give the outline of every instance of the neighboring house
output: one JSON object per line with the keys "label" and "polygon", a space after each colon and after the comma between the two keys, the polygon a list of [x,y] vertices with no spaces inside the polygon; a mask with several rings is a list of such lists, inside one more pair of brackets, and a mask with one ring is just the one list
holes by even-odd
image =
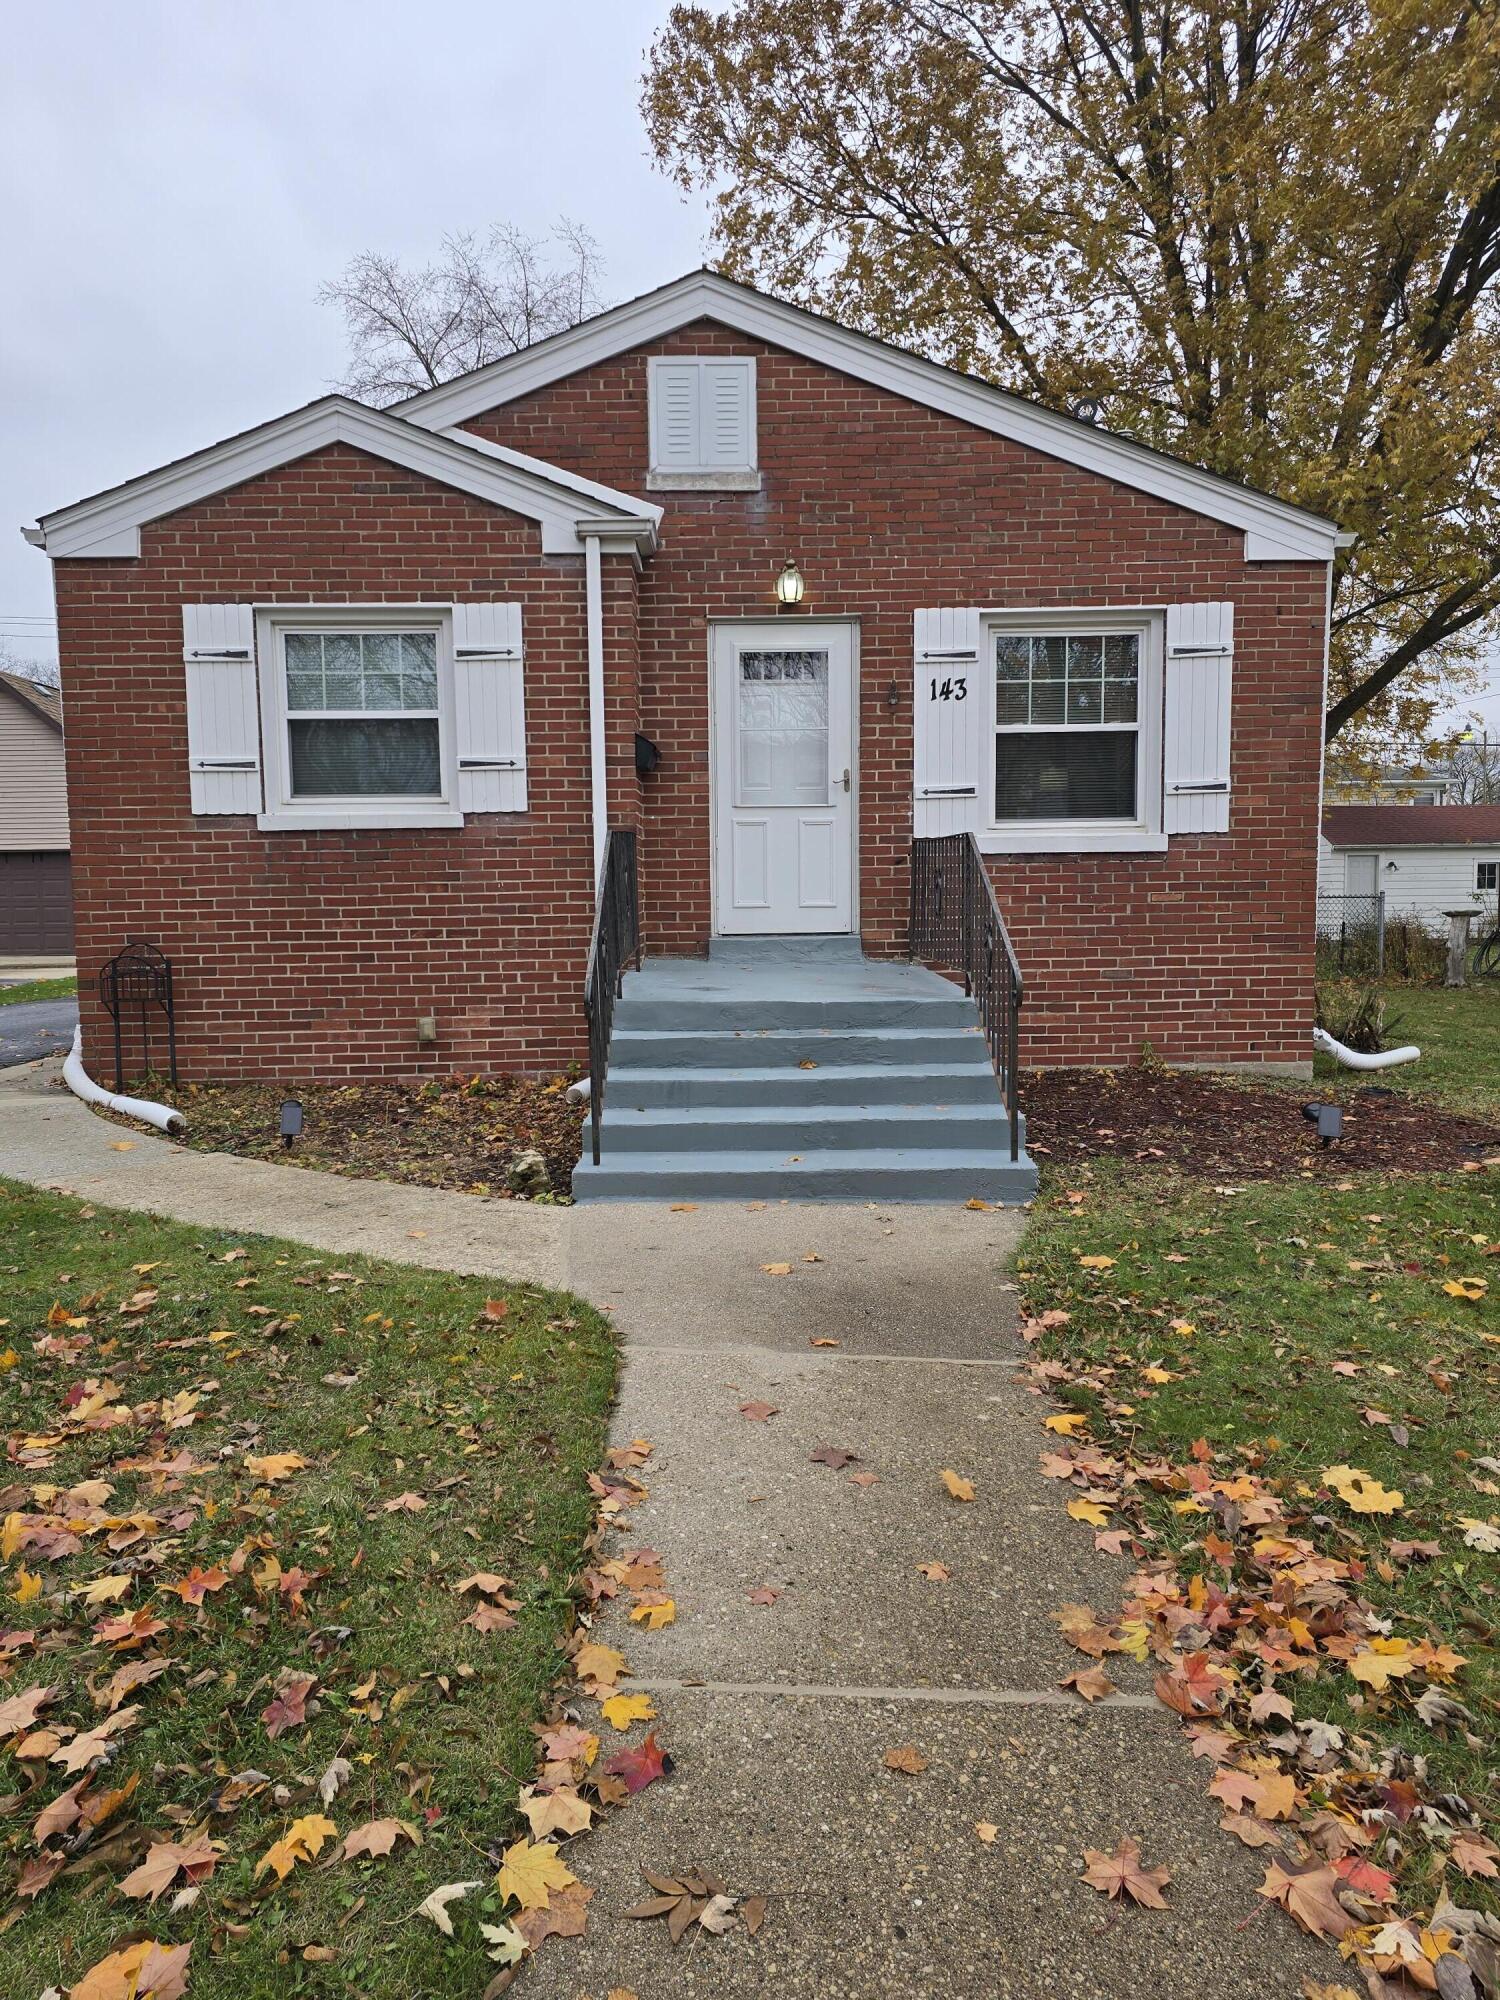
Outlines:
{"label": "neighboring house", "polygon": [[1326,798],[1332,804],[1388,803],[1432,806],[1446,804],[1454,781],[1445,765],[1434,765],[1419,774],[1397,766],[1382,767],[1373,777],[1356,781],[1341,781],[1329,775],[1326,786]]}
{"label": "neighboring house", "polygon": [[[1026,1064],[1133,1062],[1306,1064],[1313,1013],[1313,908],[1328,574],[1337,536],[1330,522],[706,273],[695,274],[381,413],[335,395],[44,518],[30,538],[53,558],[71,761],[80,958],[86,982],[128,935],[156,940],[175,963],[183,1073],[336,1078],[553,1068],[586,1055],[580,1001],[606,826],[637,827],[646,953],[702,955],[713,938],[804,935],[858,939],[874,958],[907,954],[912,836],[974,834],[1027,978],[1021,1057]],[[778,582],[790,560],[806,584],[796,609],[779,609]],[[85,998],[86,1045],[99,1059],[103,1024]]]}
{"label": "neighboring house", "polygon": [[17,675],[0,671],[0,956],[70,954],[73,944],[68,815],[61,703],[57,692]]}
{"label": "neighboring house", "polygon": [[1468,907],[1493,912],[1500,897],[1500,806],[1367,805],[1330,807],[1324,814],[1319,851],[1319,897],[1365,897],[1384,893],[1387,919],[1402,915],[1442,930],[1444,913]]}

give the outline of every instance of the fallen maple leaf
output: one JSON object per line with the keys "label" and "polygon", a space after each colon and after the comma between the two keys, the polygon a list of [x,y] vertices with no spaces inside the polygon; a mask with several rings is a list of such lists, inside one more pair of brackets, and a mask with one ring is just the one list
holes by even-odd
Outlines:
{"label": "fallen maple leaf", "polygon": [[779,1413],[779,1408],[763,1401],[756,1400],[743,1403],[739,1406],[739,1413],[750,1421],[765,1421]]}
{"label": "fallen maple leaf", "polygon": [[180,1870],[191,1883],[201,1882],[211,1874],[224,1844],[204,1838],[193,1842],[181,1843],[163,1840],[153,1842],[144,1860],[119,1882],[120,1893],[131,1898],[145,1896],[153,1903],[175,1880]]}
{"label": "fallen maple leaf", "polygon": [[283,1679],[274,1698],[262,1712],[261,1719],[268,1736],[274,1739],[290,1728],[299,1727],[307,1721],[306,1704],[317,1683],[317,1676],[305,1673],[290,1673]]}
{"label": "fallen maple leaf", "polygon": [[271,1485],[289,1478],[296,1472],[307,1467],[308,1461],[301,1455],[294,1452],[258,1456],[248,1456],[245,1460],[246,1467],[262,1483]]}
{"label": "fallen maple leaf", "polygon": [[650,1696],[643,1694],[617,1694],[605,1700],[601,1705],[601,1713],[614,1729],[624,1731],[637,1721],[654,1719],[656,1712]]}
{"label": "fallen maple leaf", "polygon": [[841,1470],[849,1464],[858,1462],[859,1454],[829,1445],[824,1445],[815,1449],[810,1456],[810,1462],[827,1465],[835,1470]]}
{"label": "fallen maple leaf", "polygon": [[669,1775],[673,1767],[672,1759],[658,1744],[653,1730],[637,1746],[619,1751],[603,1766],[604,1774],[621,1779],[629,1793],[638,1792],[657,1779]]}
{"label": "fallen maple leaf", "polygon": [[1339,1465],[1323,1469],[1321,1476],[1323,1484],[1338,1495],[1355,1512],[1365,1514],[1386,1514],[1401,1511],[1404,1505],[1404,1494],[1399,1490],[1386,1488],[1370,1474],[1348,1465]]}
{"label": "fallen maple leaf", "polygon": [[413,1513],[425,1510],[428,1504],[424,1497],[412,1491],[406,1491],[383,1502],[382,1511],[388,1513],[399,1511]]}
{"label": "fallen maple leaf", "polygon": [[260,1860],[254,1872],[256,1880],[268,1869],[274,1870],[279,1880],[284,1881],[298,1863],[314,1859],[326,1841],[337,1836],[337,1829],[333,1822],[320,1814],[314,1813],[296,1819]]}
{"label": "fallen maple leaf", "polygon": [[1335,1894],[1338,1878],[1333,1868],[1315,1861],[1301,1867],[1289,1861],[1274,1860],[1268,1863],[1264,1880],[1257,1890],[1261,1896],[1281,1904],[1305,1930],[1314,1935],[1337,1941],[1356,1926],[1357,1920],[1342,1907]]}
{"label": "fallen maple leaf", "polygon": [[524,1910],[547,1909],[551,1891],[564,1889],[578,1879],[559,1858],[556,1844],[549,1841],[533,1842],[523,1837],[506,1849],[496,1879],[496,1887],[502,1898],[513,1898]]}
{"label": "fallen maple leaf", "polygon": [[997,1839],[999,1830],[997,1824],[981,1821],[975,1824],[975,1832],[981,1842],[987,1845],[993,1845]]}
{"label": "fallen maple leaf", "polygon": [[790,1275],[793,1266],[788,1262],[774,1262],[763,1264],[760,1268],[765,1274],[780,1276]]}
{"label": "fallen maple leaf", "polygon": [[1141,1905],[1161,1909],[1169,1907],[1160,1891],[1172,1877],[1169,1868],[1142,1869],[1139,1844],[1132,1837],[1124,1836],[1113,1854],[1091,1849],[1084,1850],[1086,1866],[1081,1879],[1107,1896],[1117,1899],[1122,1893]]}
{"label": "fallen maple leaf", "polygon": [[535,1786],[525,1786],[519,1794],[519,1809],[528,1820],[534,1841],[559,1832],[566,1837],[588,1829],[593,1818],[593,1809],[572,1787],[560,1786],[551,1792],[539,1792]]}
{"label": "fallen maple leaf", "polygon": [[1087,1702],[1097,1701],[1117,1691],[1115,1686],[1101,1668],[1096,1667],[1077,1671],[1063,1679],[1059,1684],[1064,1688],[1071,1688]]}
{"label": "fallen maple leaf", "polygon": [[587,1641],[578,1648],[573,1658],[574,1670],[580,1680],[612,1688],[621,1673],[625,1671],[626,1664],[624,1655],[595,1641]]}
{"label": "fallen maple leaf", "polygon": [[346,1860],[362,1856],[381,1857],[391,1854],[398,1839],[405,1837],[412,1845],[421,1845],[421,1833],[411,1823],[395,1818],[383,1818],[372,1820],[353,1830],[344,1838],[342,1853]]}
{"label": "fallen maple leaf", "polygon": [[747,1598],[750,1603],[763,1608],[774,1605],[782,1593],[779,1589],[764,1584],[747,1593]]}
{"label": "fallen maple leaf", "polygon": [[107,1956],[70,1988],[70,2000],[179,2000],[186,1990],[188,1962],[192,1947],[191,1943],[168,1947],[148,1938]]}
{"label": "fallen maple leaf", "polygon": [[914,1745],[902,1745],[886,1751],[883,1761],[886,1767],[909,1775],[917,1775],[929,1769],[929,1762]]}
{"label": "fallen maple leaf", "polygon": [[939,1561],[931,1561],[917,1564],[916,1568],[919,1574],[932,1581],[949,1581],[953,1573],[947,1565]]}
{"label": "fallen maple leaf", "polygon": [[1109,1510],[1095,1501],[1080,1495],[1067,1503],[1066,1512],[1073,1519],[1085,1522],[1097,1528],[1106,1528],[1110,1517]]}
{"label": "fallen maple leaf", "polygon": [[1114,1257],[1102,1254],[1079,1255],[1078,1262],[1082,1268],[1093,1270],[1106,1270],[1114,1267],[1116,1261]]}
{"label": "fallen maple leaf", "polygon": [[654,1601],[644,1600],[636,1604],[629,1613],[630,1621],[644,1624],[648,1630],[658,1630],[674,1622],[676,1618],[675,1602],[670,1597],[662,1597]]}
{"label": "fallen maple leaf", "polygon": [[1044,1428],[1056,1434],[1074,1436],[1087,1427],[1088,1418],[1085,1412],[1072,1411],[1055,1413],[1044,1420]]}
{"label": "fallen maple leaf", "polygon": [[1451,1858],[1466,1878],[1480,1877],[1494,1879],[1499,1875],[1500,1849],[1487,1836],[1461,1831],[1452,1841]]}
{"label": "fallen maple leaf", "polygon": [[940,1471],[940,1477],[949,1494],[956,1500],[963,1502],[972,1502],[975,1497],[975,1488],[972,1481],[959,1475],[951,1469],[945,1468]]}
{"label": "fallen maple leaf", "polygon": [[587,1924],[587,1904],[595,1893],[594,1889],[576,1881],[565,1888],[553,1891],[546,1909],[520,1910],[514,1920],[514,1927],[531,1950],[536,1951],[549,1936],[575,1937],[583,1935]]}

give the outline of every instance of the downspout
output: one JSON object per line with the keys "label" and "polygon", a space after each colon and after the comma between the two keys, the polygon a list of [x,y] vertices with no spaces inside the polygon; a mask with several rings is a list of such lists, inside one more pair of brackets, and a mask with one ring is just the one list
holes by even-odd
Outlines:
{"label": "downspout", "polygon": [[75,1030],[72,1046],[64,1065],[63,1076],[72,1092],[85,1102],[152,1126],[165,1133],[185,1129],[186,1121],[181,1112],[157,1102],[111,1093],[93,1081],[84,1068],[82,1054],[82,1029],[80,1025]]}
{"label": "downspout", "polygon": [[603,863],[608,826],[603,603],[600,535],[584,533],[591,797],[594,881],[597,888]]}

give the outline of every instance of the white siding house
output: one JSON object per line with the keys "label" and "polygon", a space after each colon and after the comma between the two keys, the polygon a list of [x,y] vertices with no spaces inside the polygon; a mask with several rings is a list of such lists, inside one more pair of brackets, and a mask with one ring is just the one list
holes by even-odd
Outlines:
{"label": "white siding house", "polygon": [[1500,900],[1500,806],[1334,806],[1325,811],[1320,845],[1318,887],[1320,897],[1385,895],[1386,918],[1411,917],[1431,928],[1442,929],[1445,912],[1468,908],[1493,915]]}
{"label": "white siding house", "polygon": [[60,703],[56,693],[0,671],[0,956],[65,955],[72,950],[70,843]]}

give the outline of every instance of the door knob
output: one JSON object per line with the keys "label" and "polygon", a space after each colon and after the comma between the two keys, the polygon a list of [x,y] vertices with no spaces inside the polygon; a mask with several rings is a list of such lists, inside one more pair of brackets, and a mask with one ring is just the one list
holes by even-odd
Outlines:
{"label": "door knob", "polygon": [[842,774],[842,788],[847,794],[851,789],[851,771],[849,767],[844,767]]}

